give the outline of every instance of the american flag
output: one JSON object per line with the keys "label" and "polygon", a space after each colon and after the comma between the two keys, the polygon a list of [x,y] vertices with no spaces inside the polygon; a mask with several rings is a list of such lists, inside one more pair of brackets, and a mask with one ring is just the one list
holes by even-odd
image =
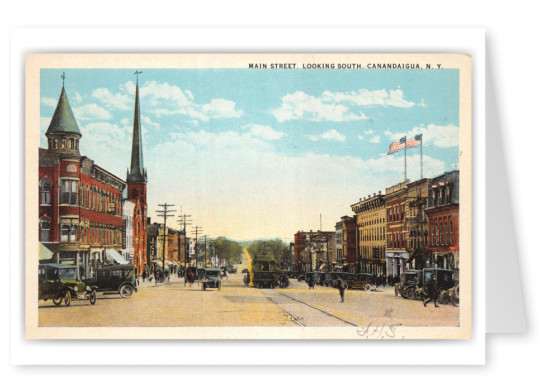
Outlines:
{"label": "american flag", "polygon": [[388,155],[392,154],[403,149],[405,145],[407,145],[407,149],[414,148],[420,146],[422,138],[422,134],[418,134],[420,135],[416,135],[413,139],[407,140],[406,141],[406,137],[402,137],[400,140],[393,143],[389,146],[389,150],[387,154]]}
{"label": "american flag", "polygon": [[407,140],[407,149],[412,148],[420,146],[422,138],[422,134],[418,134],[412,139],[411,140]]}
{"label": "american flag", "polygon": [[393,142],[395,143],[390,144],[388,153],[386,154],[388,155],[392,154],[398,151],[403,149],[406,143],[406,137],[402,137],[399,141]]}

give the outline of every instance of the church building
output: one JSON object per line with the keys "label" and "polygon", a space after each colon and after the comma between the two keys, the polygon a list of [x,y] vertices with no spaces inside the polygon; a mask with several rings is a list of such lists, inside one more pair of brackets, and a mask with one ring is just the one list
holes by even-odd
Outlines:
{"label": "church building", "polygon": [[136,71],[136,85],[133,127],[132,146],[130,169],[127,172],[127,199],[135,204],[133,216],[133,264],[140,275],[146,267],[148,269],[152,266],[147,264],[147,199],[146,195],[147,185],[147,172],[144,167],[140,110],[138,74],[142,72]]}

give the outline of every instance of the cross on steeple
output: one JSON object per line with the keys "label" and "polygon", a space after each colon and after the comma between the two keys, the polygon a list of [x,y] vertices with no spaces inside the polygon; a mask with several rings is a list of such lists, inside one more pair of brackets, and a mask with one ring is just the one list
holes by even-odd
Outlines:
{"label": "cross on steeple", "polygon": [[62,81],[63,84],[63,88],[64,86],[64,81],[66,77],[65,72],[63,72],[61,76],[61,78],[63,79],[63,83]]}
{"label": "cross on steeple", "polygon": [[139,74],[144,73],[141,71],[135,70],[137,71],[133,73],[136,75],[136,81],[138,84],[138,80]]}

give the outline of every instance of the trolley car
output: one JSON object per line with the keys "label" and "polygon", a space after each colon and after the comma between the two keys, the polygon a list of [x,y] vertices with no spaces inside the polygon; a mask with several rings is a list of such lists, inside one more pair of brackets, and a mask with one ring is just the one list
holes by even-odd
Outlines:
{"label": "trolley car", "polygon": [[276,262],[272,255],[263,254],[261,255],[256,255],[252,261],[251,275],[251,279],[254,286],[260,288],[267,287],[271,288],[275,288],[276,284],[277,277]]}

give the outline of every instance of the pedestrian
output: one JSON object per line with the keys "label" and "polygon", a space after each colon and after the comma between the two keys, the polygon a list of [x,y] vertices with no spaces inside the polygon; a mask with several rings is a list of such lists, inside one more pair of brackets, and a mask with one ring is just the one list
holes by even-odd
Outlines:
{"label": "pedestrian", "polygon": [[346,285],[344,281],[340,278],[339,278],[337,282],[337,288],[338,288],[341,299],[341,302],[344,302],[344,294],[346,289]]}
{"label": "pedestrian", "polygon": [[164,275],[165,273],[166,282],[169,283],[170,283],[170,272],[169,270],[165,270],[165,271]]}
{"label": "pedestrian", "polygon": [[143,283],[145,283],[147,276],[147,272],[146,274],[145,268],[142,273],[142,277]]}
{"label": "pedestrian", "polygon": [[431,275],[430,279],[427,284],[427,293],[428,297],[424,300],[424,306],[426,307],[428,302],[429,303],[431,302],[429,301],[434,301],[435,307],[438,307],[437,303],[438,295],[438,287],[433,275]]}
{"label": "pedestrian", "polygon": [[308,279],[308,283],[309,289],[315,289],[315,282],[313,276],[312,276]]}

